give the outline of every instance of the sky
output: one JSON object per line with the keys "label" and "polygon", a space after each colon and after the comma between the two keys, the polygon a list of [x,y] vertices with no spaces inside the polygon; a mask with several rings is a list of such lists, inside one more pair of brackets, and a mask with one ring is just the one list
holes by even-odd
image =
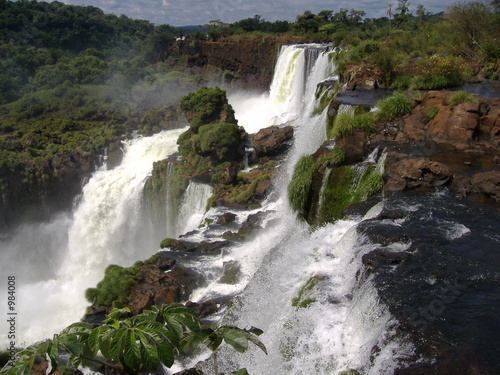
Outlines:
{"label": "sky", "polygon": [[[322,10],[332,10],[336,13],[340,8],[363,10],[367,13],[366,17],[375,18],[385,16],[388,3],[398,4],[396,0],[385,0],[380,1],[372,0],[339,0],[335,1],[317,0],[186,0],[61,0],[64,4],[81,5],[92,5],[102,9],[106,13],[111,13],[119,16],[123,14],[131,18],[147,20],[157,25],[168,24],[173,26],[202,25],[208,24],[212,20],[219,20],[229,23],[259,15],[267,21],[285,20],[294,21],[298,15],[307,10],[317,13]],[[428,12],[435,13],[445,11],[447,7],[457,2],[452,0],[415,0],[410,2],[410,10],[414,15],[417,5],[422,4]]]}

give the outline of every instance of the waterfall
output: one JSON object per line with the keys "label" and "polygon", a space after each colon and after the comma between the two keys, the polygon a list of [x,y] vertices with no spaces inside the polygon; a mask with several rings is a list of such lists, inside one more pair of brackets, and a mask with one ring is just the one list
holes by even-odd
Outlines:
{"label": "waterfall", "polygon": [[[389,374],[412,349],[395,334],[396,323],[386,307],[380,302],[370,277],[363,274],[362,256],[374,248],[356,231],[360,220],[342,220],[313,230],[306,224],[297,220],[289,207],[286,192],[296,162],[302,155],[314,153],[326,137],[326,110],[319,114],[313,114],[317,84],[329,76],[334,68],[328,58],[328,47],[320,45],[293,45],[282,47],[269,93],[254,95],[236,93],[229,96],[239,122],[250,134],[270,125],[293,125],[295,141],[275,184],[277,190],[260,207],[250,211],[237,211],[237,223],[241,224],[249,215],[264,212],[266,216],[261,224],[262,228],[247,241],[229,246],[218,256],[207,255],[187,257],[183,262],[204,275],[206,285],[194,291],[189,299],[198,302],[220,297],[233,297],[231,305],[221,312],[222,322],[243,327],[257,326],[265,331],[261,338],[269,352],[267,356],[252,347],[244,354],[224,349],[219,354],[220,368],[225,374],[244,366],[252,374],[336,374],[352,368],[364,374]],[[175,142],[182,130],[165,132],[152,137],[133,140],[126,144],[124,160],[120,166],[110,171],[98,170],[84,188],[82,197],[71,218],[62,218],[62,235],[55,241],[60,247],[55,254],[61,259],[50,276],[45,275],[23,286],[18,294],[23,296],[19,309],[24,312],[20,329],[28,342],[48,336],[82,316],[86,304],[83,298],[84,290],[96,284],[102,277],[104,268],[111,263],[126,265],[151,255],[158,247],[147,240],[153,237],[142,215],[140,198],[143,184],[151,170],[153,161],[164,158],[176,149]],[[205,212],[207,201],[212,192],[210,186],[191,181],[185,193],[175,227],[176,233],[197,240],[204,236],[209,239],[211,226],[195,231],[204,218],[214,219],[222,212],[220,207]],[[172,373],[206,359],[210,353],[201,352],[197,358],[189,358],[168,371]],[[223,277],[229,263],[235,271],[232,278]]]}
{"label": "waterfall", "polygon": [[[218,354],[220,371],[226,373],[245,367],[251,374],[336,374],[353,368],[364,374],[388,374],[396,368],[399,359],[407,357],[413,348],[395,335],[395,321],[387,309],[379,300],[371,279],[363,276],[362,256],[373,249],[356,230],[359,220],[341,220],[333,224],[328,224],[313,231],[304,223],[296,220],[288,205],[286,188],[291,178],[295,164],[302,155],[314,153],[326,138],[326,111],[318,115],[311,115],[314,106],[316,85],[333,72],[325,50],[308,56],[317,58],[313,63],[305,63],[307,46],[287,46],[282,48],[270,94],[260,97],[262,109],[273,105],[277,114],[284,103],[295,103],[289,109],[294,112],[291,122],[295,129],[294,143],[282,172],[277,178],[277,192],[262,207],[246,215],[260,211],[268,213],[260,232],[250,240],[227,250],[219,257],[203,257],[197,260],[191,259],[189,265],[206,275],[207,285],[195,291],[190,299],[202,301],[222,296],[233,296],[232,305],[224,312],[223,323],[242,327],[257,326],[265,331],[261,338],[267,347],[269,356],[254,347],[244,354],[225,348]],[[209,353],[205,353],[172,369],[170,373],[191,366],[208,357]],[[236,275],[228,281],[223,277],[227,263],[237,269]],[[277,117],[270,117],[262,127],[275,123]],[[200,366],[210,374],[210,363]],[[236,110],[237,119],[249,120],[243,116]],[[245,109],[243,99],[239,107]],[[214,218],[221,211],[212,212]],[[249,98],[251,107],[255,98]]]}
{"label": "waterfall", "polygon": [[176,235],[177,218],[171,214],[174,209],[171,194],[171,181],[173,166],[174,165],[172,162],[168,162],[166,172],[166,191],[165,195],[166,209],[166,230],[165,237],[175,237]]}
{"label": "waterfall", "polygon": [[[6,260],[17,277],[18,345],[31,343],[50,336],[82,317],[88,304],[83,297],[85,289],[94,286],[102,279],[104,268],[111,263],[127,267],[137,260],[147,258],[158,249],[158,243],[152,243],[152,225],[143,216],[141,201],[144,182],[151,172],[154,161],[163,159],[177,150],[176,140],[183,130],[166,131],[150,137],[138,138],[125,142],[125,154],[121,165],[109,171],[104,166],[94,173],[86,185],[71,218],[63,214],[50,223],[21,227],[16,234],[2,245],[2,265]],[[1,335],[0,347],[6,345],[6,335]],[[6,279],[7,269],[2,268],[2,279]],[[4,321],[1,326],[2,332],[8,332]]]}
{"label": "waterfall", "polygon": [[201,183],[191,180],[184,194],[179,214],[177,226],[177,235],[189,232],[195,229],[200,225],[206,209],[208,200],[212,195],[212,189],[210,185]]}
{"label": "waterfall", "polygon": [[[273,125],[280,125],[299,122],[303,117],[309,117],[315,101],[314,94],[317,84],[329,76],[334,68],[333,64],[329,61],[328,54],[329,46],[320,44],[311,45],[286,45],[281,47],[275,69],[275,73],[268,93],[257,95],[245,92],[233,93],[228,96],[229,101],[235,110],[239,125],[243,126],[248,133],[254,133],[263,128]],[[313,54],[305,53],[311,49],[317,52]]]}

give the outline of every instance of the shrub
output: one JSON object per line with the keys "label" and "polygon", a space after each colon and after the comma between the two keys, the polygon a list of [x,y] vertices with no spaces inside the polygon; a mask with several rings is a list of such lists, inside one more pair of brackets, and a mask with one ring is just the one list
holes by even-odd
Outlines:
{"label": "shrub", "polygon": [[475,96],[471,94],[466,91],[460,90],[462,91],[457,91],[449,95],[447,99],[447,104],[453,106],[470,101],[477,101],[477,99]]}
{"label": "shrub", "polygon": [[231,105],[228,104],[226,92],[218,87],[208,87],[204,86],[195,92],[193,92],[183,97],[180,102],[180,108],[184,111],[192,129],[196,134],[200,126],[216,122],[224,122],[236,124],[237,122],[234,116],[234,111]]}
{"label": "shrub", "polygon": [[291,208],[298,213],[299,218],[304,219],[307,214],[310,202],[309,195],[312,184],[312,176],[316,169],[316,165],[310,156],[304,156],[296,163],[291,182],[288,187],[288,198]]}
{"label": "shrub", "polygon": [[378,120],[383,121],[392,121],[399,117],[403,116],[406,114],[411,113],[412,109],[412,104],[410,100],[403,94],[397,91],[394,95],[382,99],[377,102],[376,106],[379,109],[376,116]]}
{"label": "shrub", "polygon": [[351,134],[355,131],[359,129],[365,132],[369,132],[373,131],[375,127],[375,123],[374,118],[372,113],[365,113],[355,114],[353,110],[338,113],[335,119],[333,125],[330,135],[333,138],[339,138],[345,137]]}
{"label": "shrub", "polygon": [[210,156],[217,161],[226,161],[235,159],[242,156],[239,153],[238,147],[242,139],[242,135],[239,127],[233,123],[216,123],[201,126],[199,129],[198,134],[194,136],[193,141],[194,149],[199,155],[206,156]]}
{"label": "shrub", "polygon": [[464,83],[464,78],[468,71],[467,67],[463,60],[452,56],[447,57],[431,56],[420,59],[416,64],[416,70],[417,76],[413,83],[414,88],[428,90],[444,88],[458,86]]}
{"label": "shrub", "polygon": [[104,278],[97,284],[96,288],[88,288],[85,292],[86,299],[91,303],[97,306],[103,306],[122,305],[126,303],[131,289],[137,282],[136,278],[140,268],[145,263],[138,261],[131,267],[126,268],[116,265],[109,265],[105,270]]}

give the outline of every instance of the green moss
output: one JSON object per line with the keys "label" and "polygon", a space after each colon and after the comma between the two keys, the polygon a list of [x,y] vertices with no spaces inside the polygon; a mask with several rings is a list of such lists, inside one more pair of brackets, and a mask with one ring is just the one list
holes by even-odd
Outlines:
{"label": "green moss", "polygon": [[376,115],[377,119],[381,121],[392,121],[407,114],[411,113],[412,109],[412,104],[410,100],[403,94],[399,92],[395,92],[392,96],[379,100],[376,105],[379,109]]}
{"label": "green moss", "polygon": [[315,163],[310,156],[304,156],[296,163],[291,182],[288,187],[288,199],[292,209],[297,212],[299,218],[305,219],[311,203],[310,200],[310,192],[312,184],[312,177],[317,168]]}
{"label": "green moss", "polygon": [[322,191],[320,199],[321,205],[319,208],[315,224],[320,225],[329,222],[333,222],[341,218],[344,208],[351,203],[352,192],[351,191],[356,175],[356,171],[351,167],[346,166],[333,169],[326,176],[327,180]]}
{"label": "green moss", "polygon": [[209,156],[217,162],[221,162],[235,159],[241,157],[238,148],[242,140],[241,130],[236,124],[224,122],[222,123],[217,123],[200,126],[198,132],[193,139],[194,150],[200,155],[205,156]]}
{"label": "green moss", "polygon": [[243,202],[247,200],[255,194],[256,188],[259,182],[265,180],[269,180],[271,179],[270,175],[266,174],[261,176],[260,176],[252,181],[252,182],[248,187],[248,188],[240,193],[235,197],[229,199],[230,203],[239,203]]}
{"label": "green moss", "polygon": [[316,160],[316,164],[318,167],[318,169],[323,169],[330,166],[337,165],[341,164],[345,159],[345,153],[343,149],[341,148],[336,147],[328,152],[327,154],[323,155],[322,155]]}
{"label": "green moss", "polygon": [[357,130],[361,130],[367,133],[372,132],[375,128],[375,122],[374,117],[372,113],[357,113],[352,109],[340,113],[336,116],[330,133],[330,138],[342,138],[352,134]]}
{"label": "green moss", "polygon": [[140,261],[134,264],[133,266],[126,268],[116,265],[110,265],[106,268],[103,280],[100,281],[95,288],[88,288],[85,292],[86,299],[91,303],[97,306],[103,306],[122,305],[127,302],[132,287],[137,284],[137,278],[140,269],[145,263]]}
{"label": "green moss", "polygon": [[320,199],[321,204],[315,219],[314,225],[322,225],[329,222],[333,222],[341,218],[346,207],[355,203],[361,202],[378,193],[382,190],[383,186],[382,174],[378,172],[374,166],[368,166],[359,177],[357,171],[351,167],[341,167],[333,169],[327,174],[325,184]]}
{"label": "green moss", "polygon": [[160,244],[160,248],[162,249],[170,247],[175,246],[176,243],[178,243],[178,240],[171,238],[166,238],[162,240]]}

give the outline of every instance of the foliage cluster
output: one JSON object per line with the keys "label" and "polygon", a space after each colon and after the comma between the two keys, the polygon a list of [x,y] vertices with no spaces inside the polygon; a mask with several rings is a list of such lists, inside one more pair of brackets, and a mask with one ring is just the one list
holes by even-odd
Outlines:
{"label": "foliage cluster", "polygon": [[[161,364],[171,368],[176,356],[182,353],[188,353],[201,344],[209,348],[213,352],[215,374],[218,375],[216,353],[223,341],[239,352],[246,352],[250,341],[267,354],[266,346],[257,338],[263,332],[256,328],[244,329],[224,325],[213,327],[205,326],[192,310],[180,304],[165,304],[160,307],[155,306],[150,310],[129,318],[122,318],[130,313],[129,309],[114,310],[108,315],[103,325],[95,327],[87,323],[76,323],[66,328],[54,337],[30,346],[17,354],[14,366],[6,366],[0,371],[1,375],[29,375],[36,358],[47,356],[52,370],[56,372],[60,363],[60,352],[69,355],[68,366],[76,369],[81,365],[102,364],[109,370],[128,375],[136,374],[142,369],[155,372]],[[247,372],[240,369],[239,375]]]}
{"label": "foliage cluster", "polygon": [[375,128],[375,121],[373,113],[368,112],[360,113],[355,112],[354,108],[350,108],[337,114],[333,123],[333,126],[329,134],[331,138],[342,138],[347,136],[353,133],[357,130],[360,130],[366,133],[372,132]]}
{"label": "foliage cluster", "polygon": [[92,304],[98,306],[111,306],[121,308],[126,303],[132,287],[137,283],[141,267],[146,264],[151,263],[156,261],[156,256],[154,256],[144,262],[140,261],[136,262],[132,267],[123,267],[116,265],[110,265],[106,267],[103,279],[97,284],[96,288],[88,288],[85,292],[86,299]]}
{"label": "foliage cluster", "polygon": [[477,97],[472,94],[471,94],[466,91],[461,90],[451,93],[447,99],[447,104],[453,106],[455,106],[459,104],[471,101],[472,102],[477,102]]}
{"label": "foliage cluster", "polygon": [[310,205],[310,192],[312,184],[312,178],[313,174],[317,169],[317,165],[310,156],[302,156],[295,166],[293,175],[288,188],[288,198],[291,208],[296,211],[299,218],[305,219]]}
{"label": "foliage cluster", "polygon": [[324,188],[321,193],[320,202],[321,202],[316,219],[315,225],[321,225],[325,223],[336,221],[342,217],[345,207],[355,203],[361,202],[382,191],[383,185],[382,175],[372,164],[361,171],[355,170],[353,167],[345,166],[333,169],[326,175],[327,180]]}
{"label": "foliage cluster", "polygon": [[380,100],[375,104],[378,109],[376,116],[377,120],[382,121],[387,121],[389,122],[407,114],[411,113],[412,109],[412,104],[410,100],[403,94],[398,91],[391,96],[384,98]]}
{"label": "foliage cluster", "polygon": [[301,308],[305,308],[316,301],[308,295],[311,290],[320,282],[320,278],[316,276],[317,277],[310,277],[299,290],[296,297],[292,298],[292,306],[297,308],[297,309]]}
{"label": "foliage cluster", "polygon": [[187,118],[194,133],[198,133],[200,126],[218,122],[224,122],[237,124],[232,106],[228,103],[225,90],[222,90],[218,87],[210,87],[204,86],[196,91],[188,94],[181,98],[180,105],[181,110],[185,112]]}

